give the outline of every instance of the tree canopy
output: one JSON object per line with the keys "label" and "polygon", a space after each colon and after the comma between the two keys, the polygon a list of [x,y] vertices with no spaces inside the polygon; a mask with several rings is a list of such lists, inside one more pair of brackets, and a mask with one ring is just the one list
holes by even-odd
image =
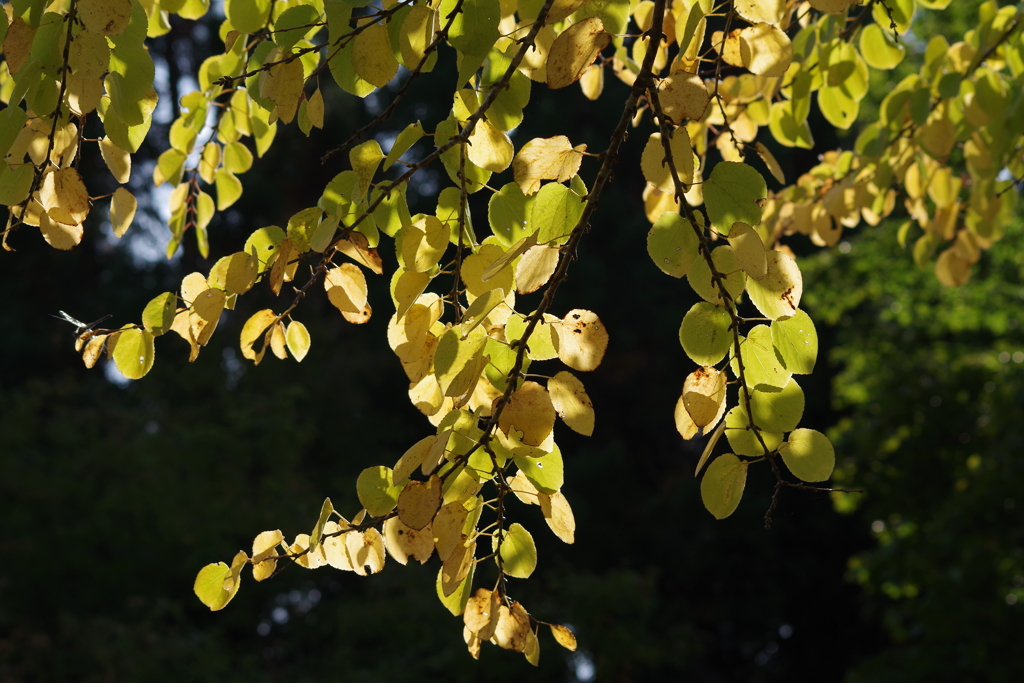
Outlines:
{"label": "tree canopy", "polygon": [[[213,612],[226,608],[248,576],[263,582],[290,566],[376,575],[389,563],[430,565],[437,600],[462,621],[465,644],[475,658],[487,640],[538,665],[544,639],[575,652],[575,630],[530,601],[523,582],[560,554],[550,539],[575,545],[578,517],[594,523],[645,494],[610,490],[578,514],[589,487],[572,487],[573,478],[616,479],[623,468],[644,469],[648,487],[692,488],[713,518],[763,516],[764,527],[786,514],[787,491],[847,513],[871,508],[871,496],[935,478],[919,462],[885,466],[885,455],[932,444],[936,421],[947,431],[939,462],[957,495],[939,505],[928,496],[870,524],[882,547],[900,547],[905,568],[871,552],[849,560],[849,579],[894,600],[953,590],[967,571],[974,585],[996,582],[1008,606],[1016,603],[1024,559],[1005,537],[948,545],[936,524],[963,523],[966,536],[984,502],[1013,514],[1012,459],[1001,456],[1020,436],[995,429],[1013,418],[1000,412],[1019,389],[1003,368],[1020,355],[1008,340],[1019,270],[1003,239],[1017,219],[1018,185],[1024,174],[1024,44],[1018,7],[978,3],[960,40],[915,33],[915,14],[944,10],[949,0],[513,1],[226,0],[223,4],[121,0],[23,1],[4,4],[0,77],[0,202],[9,208],[2,243],[15,261],[47,244],[62,252],[87,246],[86,228],[98,226],[144,259],[141,233],[163,235],[162,255],[197,267],[149,277],[134,316],[84,322],[64,313],[86,368],[101,364],[115,381],[148,380],[168,349],[164,381],[196,362],[174,390],[187,402],[224,371],[231,386],[269,354],[289,363],[261,392],[275,414],[317,426],[317,438],[260,423],[263,408],[226,396],[217,410],[229,426],[207,435],[225,442],[212,484],[227,485],[252,458],[279,472],[286,492],[260,488],[253,498],[286,496],[307,521],[293,528],[258,511],[220,509],[210,532],[238,535],[255,519],[266,528],[235,554],[198,569],[193,592]],[[650,384],[622,387],[661,419],[633,424],[603,410],[591,381],[617,342],[614,329],[669,341],[676,351]],[[401,429],[360,422],[361,406],[344,387],[376,382],[386,364],[404,372],[407,409],[388,418]],[[344,443],[361,451],[319,465],[342,471],[317,512],[311,491],[277,458],[298,448],[345,450]],[[896,641],[932,631],[929,646],[955,639],[960,623],[942,605],[890,610],[880,617]],[[674,427],[693,459],[668,469],[628,447],[636,430],[664,430],[674,405]],[[678,519],[655,510],[653,539],[588,537],[608,554],[645,555],[667,542]],[[825,420],[811,390],[825,386],[818,349],[834,349],[836,414]],[[945,552],[964,555],[951,584],[921,566]],[[165,457],[211,446],[200,432],[175,435]],[[605,430],[623,440],[588,463],[585,439]],[[186,35],[205,51],[184,74],[178,57]],[[957,385],[956,394],[925,397],[891,387]],[[298,385],[285,384],[302,361],[322,366]],[[603,266],[587,260],[594,240],[606,241]],[[888,302],[879,323],[863,307],[881,298]],[[861,670],[874,681],[886,665],[882,656]],[[151,437],[167,422],[165,409],[145,426]],[[39,437],[23,424],[12,433],[26,445]],[[13,415],[41,404],[20,393]],[[222,348],[223,369],[204,361],[211,348]],[[955,405],[970,407],[972,424],[959,425]],[[321,338],[340,362],[315,354]],[[869,466],[848,453],[879,453]],[[972,640],[963,657],[985,660]],[[699,485],[675,476],[692,467]],[[815,136],[842,144],[823,152]],[[296,392],[316,396],[312,412]],[[917,652],[924,673],[932,649]],[[166,533],[203,534],[203,525]],[[238,343],[218,343],[226,327]],[[372,351],[386,341],[390,360]]]}

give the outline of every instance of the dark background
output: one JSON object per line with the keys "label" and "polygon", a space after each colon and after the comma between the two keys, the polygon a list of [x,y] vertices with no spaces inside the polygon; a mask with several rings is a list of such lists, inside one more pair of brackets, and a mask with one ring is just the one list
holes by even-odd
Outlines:
{"label": "dark background", "polygon": [[[767,469],[754,467],[737,514],[717,523],[703,508],[692,472],[703,445],[683,442],[672,425],[672,408],[691,365],[677,342],[677,325],[695,299],[687,285],[660,274],[645,253],[639,157],[650,123],[634,133],[553,311],[596,310],[610,331],[611,345],[600,369],[583,377],[599,416],[592,439],[556,427],[566,464],[565,488],[578,520],[576,544],[568,547],[551,536],[535,507],[513,512],[537,538],[541,565],[529,581],[514,581],[512,591],[536,617],[573,626],[581,648],[571,656],[542,631],[540,669],[486,644],[478,663],[465,654],[460,624],[435,597],[436,558],[424,567],[389,564],[369,579],[325,568],[312,572],[295,567],[260,585],[248,577],[228,609],[211,614],[191,593],[200,566],[229,558],[262,530],[281,528],[288,537],[310,529],[325,495],[348,516],[358,511],[354,478],[365,466],[392,463],[431,427],[406,399],[407,381],[384,339],[390,304],[386,284],[396,260],[384,238],[385,277],[369,277],[374,316],[366,326],[349,326],[320,294],[306,299],[296,315],[312,332],[312,349],[303,364],[269,357],[256,369],[236,351],[241,322],[261,307],[282,307],[261,285],[229,312],[195,364],[175,334],[157,340],[157,363],[147,378],[124,386],[99,367],[88,372],[73,351],[72,328],[47,316],[61,309],[88,321],[109,313],[117,325],[137,320],[147,300],[239,246],[250,232],[315,204],[323,185],[346,166],[340,158],[322,167],[317,158],[369,117],[369,107],[325,85],[329,126],[305,139],[294,125],[280,128],[273,150],[245,175],[243,199],[211,224],[211,262],[199,258],[190,234],[180,257],[171,263],[141,259],[145,219],[123,245],[114,245],[96,220],[75,252],[57,253],[26,229],[11,240],[19,252],[2,257],[4,351],[0,356],[0,521],[5,558],[0,568],[0,681],[273,681],[530,680],[871,681],[1012,681],[1024,675],[1019,647],[1024,630],[1024,500],[1020,500],[1024,339],[1018,325],[1024,291],[1019,223],[976,265],[972,282],[960,290],[944,290],[895,243],[899,219],[847,232],[843,249],[821,251],[790,237],[805,273],[805,307],[817,324],[822,344],[817,371],[802,383],[809,401],[802,425],[828,432],[837,446],[837,483],[867,492],[836,502],[823,494],[785,491],[770,531],[762,524],[773,481]],[[599,152],[619,113],[627,88],[609,76],[605,96],[591,104],[573,88],[551,93],[538,84],[514,143],[563,133]],[[212,49],[206,37],[182,21],[150,49],[174,73],[189,74]],[[386,128],[420,118],[429,131],[451,107],[425,77]],[[921,13],[919,35],[963,33],[971,12],[957,6],[943,14]],[[433,194],[451,184],[439,166],[410,197],[414,211],[434,212]],[[149,181],[145,165],[166,143],[167,126],[155,126],[132,174],[138,189]],[[814,153],[775,148],[790,180],[816,163]],[[814,118],[819,150],[851,145]],[[486,235],[485,191],[471,198],[478,237]],[[81,171],[104,178],[98,154],[87,154]],[[454,72],[449,50],[431,78]],[[875,74],[875,98],[886,92],[886,75]],[[597,162],[589,159],[580,174],[591,183]]]}

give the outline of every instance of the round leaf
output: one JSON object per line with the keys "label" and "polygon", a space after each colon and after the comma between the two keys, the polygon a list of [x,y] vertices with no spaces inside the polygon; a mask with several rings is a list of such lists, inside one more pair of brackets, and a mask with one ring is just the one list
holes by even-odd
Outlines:
{"label": "round leaf", "polygon": [[835,455],[833,446],[825,435],[815,430],[807,429],[796,429],[789,436],[788,441],[779,448],[779,452],[786,465],[795,476],[805,482],[818,482],[827,480],[832,474],[835,464]]}
{"label": "round leaf", "polygon": [[737,508],[744,490],[747,472],[747,464],[731,453],[726,453],[714,460],[708,467],[701,482],[701,496],[706,509],[717,519],[723,519],[731,515]]}
{"label": "round leaf", "polygon": [[755,424],[762,429],[774,432],[787,432],[796,428],[803,414],[805,402],[804,393],[795,380],[791,378],[785,387],[780,391],[765,391],[754,389],[751,393],[751,410]]}
{"label": "round leaf", "polygon": [[113,360],[118,369],[126,378],[134,380],[139,379],[146,375],[152,367],[154,360],[154,335],[146,329],[129,329],[123,331],[118,335],[113,354]]}
{"label": "round leaf", "polygon": [[730,347],[733,340],[730,328],[732,321],[728,313],[724,308],[705,302],[700,302],[692,307],[685,315],[679,331],[680,342],[688,357],[696,363],[703,366],[715,365],[724,358]]}
{"label": "round leaf", "polygon": [[664,212],[655,223],[647,235],[647,251],[655,265],[668,275],[678,278],[684,277],[694,262],[699,256],[698,246],[699,242],[697,235],[689,221],[674,212]]}

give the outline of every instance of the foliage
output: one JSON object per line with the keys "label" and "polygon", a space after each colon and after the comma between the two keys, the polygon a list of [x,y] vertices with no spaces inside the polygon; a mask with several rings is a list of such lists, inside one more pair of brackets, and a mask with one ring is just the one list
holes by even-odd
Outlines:
{"label": "foliage", "polygon": [[[596,313],[575,307],[560,317],[548,313],[588,230],[631,124],[639,127],[648,113],[657,130],[649,135],[640,164],[647,185],[643,205],[652,225],[646,248],[655,265],[704,299],[681,318],[680,343],[698,367],[686,379],[675,410],[676,427],[685,440],[710,435],[697,467],[705,507],[718,519],[738,509],[750,467],[767,462],[775,482],[765,522],[769,523],[782,489],[829,490],[811,484],[829,479],[837,456],[828,437],[801,425],[806,399],[794,376],[815,368],[817,333],[801,302],[804,282],[792,250],[779,240],[798,233],[819,245],[836,245],[844,228],[878,223],[896,209],[898,189],[920,233],[913,242],[913,259],[925,264],[941,246],[934,272],[942,285],[964,285],[973,265],[1001,236],[1017,194],[1009,191],[1023,172],[1020,13],[992,2],[980,6],[978,26],[950,47],[941,36],[930,40],[919,72],[906,77],[882,102],[877,120],[859,132],[853,150],[823,154],[821,162],[793,185],[771,193],[753,158],[784,184],[780,163],[764,143],[755,140],[765,126],[777,146],[814,147],[808,122],[812,92],[822,115],[839,130],[856,122],[872,69],[890,70],[903,59],[899,35],[910,30],[915,1],[501,3],[498,0],[411,1],[374,6],[359,2],[228,0],[220,30],[224,53],[207,59],[198,73],[200,90],[182,96],[169,146],[152,171],[155,185],[171,184],[169,257],[191,229],[205,258],[209,253],[207,226],[244,191],[240,178],[273,145],[279,123],[295,122],[305,134],[324,126],[325,102],[319,77],[328,69],[343,91],[364,98],[393,80],[402,65],[409,73],[395,100],[373,121],[323,157],[347,152],[350,167],[325,186],[319,202],[274,225],[258,228],[237,252],[221,258],[206,273],[187,274],[177,289],[156,296],[135,324],[108,329],[75,321],[78,347],[90,368],[105,352],[128,380],[144,377],[154,365],[155,338],[174,330],[197,358],[231,308],[261,281],[281,295],[285,283],[305,278],[280,313],[266,307],[250,316],[241,331],[241,355],[259,365],[267,351],[302,362],[314,337],[296,316],[315,283],[323,283],[328,301],[353,325],[373,315],[365,272],[382,275],[381,233],[392,239],[399,267],[390,276],[394,309],[387,340],[410,380],[409,398],[434,426],[391,466],[367,468],[355,482],[361,509],[349,521],[327,498],[309,534],[266,531],[230,561],[204,566],[194,584],[198,598],[214,611],[235,596],[248,564],[257,581],[274,574],[281,560],[312,569],[327,565],[363,575],[381,571],[387,555],[402,564],[439,554],[438,598],[454,614],[464,616],[466,642],[471,655],[487,640],[537,663],[541,622],[511,597],[507,579],[529,577],[538,565],[534,535],[512,518],[507,503],[537,504],[554,535],[571,544],[575,538],[575,517],[561,490],[566,476],[553,425],[560,420],[583,435],[594,433],[595,409],[579,376],[600,366],[610,339]],[[38,227],[45,240],[59,250],[80,242],[92,204],[78,161],[82,142],[94,142],[117,183],[131,178],[131,155],[141,147],[158,103],[145,40],[169,31],[168,11],[190,20],[204,15],[203,0],[176,3],[73,0],[10,3],[2,25],[6,70],[0,75],[3,203],[10,207],[4,247],[17,229]],[[585,97],[597,100],[607,71],[631,87],[589,186],[579,173],[592,154],[564,135],[533,139],[515,149],[509,133],[523,122],[533,81],[561,89],[578,81]],[[430,126],[410,121],[386,155],[374,139],[355,144],[388,115],[449,46],[458,54],[452,106],[447,118]],[[440,161],[453,185],[438,194],[435,214],[410,214],[405,186],[433,162]],[[110,196],[110,222],[117,237],[130,228],[138,204],[121,186]],[[469,198],[485,188],[491,235],[478,240]],[[493,558],[497,571],[492,588],[474,588],[478,565]],[[566,628],[547,624],[558,643],[572,650],[576,643]],[[535,362],[562,362],[552,377],[526,372]],[[423,139],[435,145],[416,162],[402,158]],[[85,139],[86,126],[102,121],[103,138]],[[710,459],[724,434],[732,452]],[[511,181],[495,189],[490,178],[511,170]],[[912,238],[909,220],[898,235],[902,244]]]}

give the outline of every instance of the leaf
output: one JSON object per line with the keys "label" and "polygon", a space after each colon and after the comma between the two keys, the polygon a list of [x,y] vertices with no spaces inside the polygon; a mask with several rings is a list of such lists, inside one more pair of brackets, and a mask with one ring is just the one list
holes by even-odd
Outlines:
{"label": "leaf", "polygon": [[779,453],[789,470],[799,479],[806,482],[818,482],[827,480],[832,474],[835,466],[835,455],[833,446],[825,435],[815,430],[807,429],[796,429],[791,432],[787,441],[779,447]]}
{"label": "leaf", "polygon": [[371,517],[379,518],[390,512],[397,504],[400,491],[394,484],[392,480],[392,471],[389,467],[377,466],[364,469],[357,479],[356,487],[359,500]]}
{"label": "leaf", "polygon": [[110,207],[110,220],[112,229],[115,235],[119,238],[125,234],[132,223],[137,209],[137,202],[135,196],[121,186],[114,191]]}
{"label": "leaf", "polygon": [[734,252],[737,260],[742,269],[752,278],[756,280],[764,279],[767,274],[767,257],[765,248],[757,231],[744,223],[735,223],[729,233],[728,241]]}
{"label": "leaf", "polygon": [[734,0],[734,8],[737,14],[752,24],[763,22],[771,24],[778,24],[783,19],[787,4],[785,0]]}
{"label": "leaf", "polygon": [[367,289],[365,277],[359,267],[350,263],[344,263],[339,267],[330,269],[325,277],[324,284],[330,302],[344,314],[356,314],[363,310],[367,303]]}
{"label": "leaf", "polygon": [[[560,492],[549,494],[537,492],[536,496],[547,524],[553,532],[559,539],[568,544],[573,544],[576,525],[572,510],[565,496]],[[525,483],[529,484],[528,478]]]}
{"label": "leaf", "polygon": [[434,552],[434,543],[430,524],[422,530],[415,530],[402,523],[398,517],[392,517],[384,522],[384,537],[387,549],[392,558],[401,564],[406,565],[410,559],[418,561],[423,565]]}
{"label": "leaf", "polygon": [[154,335],[146,329],[126,329],[119,334],[113,353],[113,360],[118,370],[127,378],[133,380],[139,379],[146,375],[153,366],[154,358]]}
{"label": "leaf", "polygon": [[475,566],[476,540],[471,540],[463,534],[452,552],[444,562],[441,569],[441,592],[445,597],[450,596],[461,588],[465,578],[469,576]]}
{"label": "leaf", "polygon": [[[781,390],[787,383],[792,373],[786,369],[773,344],[770,327],[763,325],[758,325],[749,330],[747,338],[741,340],[741,348],[745,369],[744,377],[748,387],[761,389],[766,391]],[[739,375],[738,363],[734,357],[732,364],[734,375]]]}
{"label": "leaf", "polygon": [[120,35],[128,27],[132,12],[132,4],[130,0],[79,0],[77,8],[78,16],[89,32],[104,36],[113,36]]}
{"label": "leaf", "polygon": [[507,134],[499,130],[485,120],[479,120],[468,140],[467,157],[471,162],[488,171],[495,172],[501,172],[508,168],[513,160],[514,148]]}
{"label": "leaf", "polygon": [[462,396],[474,387],[483,369],[483,348],[487,338],[485,330],[479,327],[474,329],[464,338],[458,328],[449,328],[439,339],[434,358],[435,374],[442,393],[446,396]]}
{"label": "leaf", "polygon": [[90,207],[88,192],[83,180],[75,168],[69,167],[46,173],[43,177],[38,200],[40,204],[52,220],[65,225],[80,225],[88,215]]}
{"label": "leaf", "polygon": [[724,413],[725,393],[725,374],[713,367],[701,367],[686,377],[683,388],[683,402],[695,425],[702,428],[716,423]]}
{"label": "leaf", "polygon": [[561,323],[555,325],[558,345],[557,350],[559,359],[571,368],[581,371],[592,371],[600,365],[608,345],[608,332],[596,314],[590,311],[579,309],[575,309],[566,314]]}
{"label": "leaf", "polygon": [[425,482],[413,481],[408,483],[399,495],[397,501],[398,515],[402,522],[411,528],[417,530],[424,529],[432,520],[440,507],[441,501],[441,481],[437,475],[433,475]]}
{"label": "leaf", "polygon": [[240,584],[240,572],[242,567],[247,559],[245,553],[240,551],[235,557],[230,568],[222,562],[205,566],[199,572],[194,583],[194,594],[212,611],[222,610],[231,600],[237,592]]}
{"label": "leaf", "polygon": [[711,434],[706,443],[704,449],[695,469],[694,477],[698,476],[705,463],[711,455],[725,430],[726,426],[724,422],[720,422]]}
{"label": "leaf", "polygon": [[350,164],[356,175],[358,188],[356,200],[362,202],[366,196],[374,175],[384,156],[379,143],[375,140],[368,140],[350,150],[349,155]]}
{"label": "leaf", "polygon": [[558,248],[546,245],[535,245],[525,252],[516,267],[516,291],[521,294],[528,294],[538,290],[548,282],[558,265],[561,252]]}
{"label": "leaf", "polygon": [[288,349],[297,362],[301,362],[307,354],[310,346],[311,341],[310,336],[305,326],[296,320],[288,324],[286,335],[286,343]]}
{"label": "leaf", "polygon": [[565,626],[554,624],[549,624],[550,629],[552,634],[559,645],[568,650],[574,652],[577,648],[577,641],[575,636],[571,630]]}
{"label": "leaf", "polygon": [[277,560],[271,557],[279,544],[283,543],[284,537],[280,530],[262,532],[253,540],[252,563],[253,580],[262,581],[272,576],[277,566]]}
{"label": "leaf", "polygon": [[756,75],[766,77],[780,77],[785,75],[793,59],[793,46],[787,34],[777,27],[766,23],[757,23],[752,26],[742,29],[739,34],[739,48],[742,65]]}
{"label": "leaf", "polygon": [[702,79],[697,75],[684,72],[675,72],[658,83],[658,97],[667,118],[677,125],[688,119],[696,121],[702,119],[709,103],[710,97]]}
{"label": "leaf", "polygon": [[473,565],[460,584],[452,591],[446,595],[444,592],[442,576],[443,572],[443,567],[439,569],[436,584],[436,593],[442,604],[451,612],[454,617],[462,614],[470,596],[475,570],[475,565]]}
{"label": "leaf", "polygon": [[701,482],[701,492],[702,500],[706,508],[717,519],[721,520],[731,515],[736,509],[742,496],[745,485],[747,472],[747,464],[739,460],[735,455],[727,453],[715,459],[707,469]]}
{"label": "leaf", "polygon": [[242,186],[241,181],[225,168],[221,168],[216,174],[215,181],[215,185],[217,193],[217,210],[223,211],[230,207],[241,197],[242,191]]}
{"label": "leaf", "polygon": [[559,491],[564,481],[564,465],[560,450],[555,445],[553,450],[546,455],[537,458],[520,455],[514,455],[514,462],[523,474],[540,492],[551,494]]}
{"label": "leaf", "polygon": [[719,232],[728,235],[734,223],[740,222],[755,226],[761,222],[762,210],[760,204],[767,196],[767,188],[764,180],[754,168],[744,163],[723,161],[715,166],[710,176],[704,182],[703,191],[709,219]]}
{"label": "leaf", "polygon": [[699,257],[699,238],[689,221],[675,212],[665,211],[655,222],[647,236],[647,251],[655,265],[668,275],[678,278],[684,277],[692,265]]}
{"label": "leaf", "polygon": [[565,87],[580,79],[586,69],[596,60],[598,55],[611,41],[611,35],[605,32],[603,22],[599,17],[593,16],[578,21],[561,33],[551,46],[547,61],[547,83],[550,89],[557,89]]}
{"label": "leaf", "polygon": [[461,5],[461,13],[455,17],[448,34],[449,41],[457,50],[465,55],[485,55],[499,38],[499,23],[502,13],[499,0],[464,0],[460,3],[456,0],[443,0],[440,4],[440,25],[445,26],[454,10]]}
{"label": "leaf", "polygon": [[674,414],[675,427],[684,440],[690,440],[697,436],[701,429],[694,423],[692,418],[685,407],[681,393],[675,405]]}
{"label": "leaf", "polygon": [[[397,137],[391,147],[383,163],[382,170],[386,171],[397,161],[417,142],[424,136],[425,132],[421,123],[418,121],[408,125]],[[418,10],[430,12],[425,7],[417,6],[412,8],[413,12]]]}
{"label": "leaf", "polygon": [[142,325],[155,337],[160,336],[170,330],[174,320],[176,309],[177,300],[174,294],[170,292],[164,292],[151,300],[144,309],[142,316]]}
{"label": "leaf", "polygon": [[792,316],[776,319],[771,324],[772,341],[780,356],[787,370],[795,374],[810,374],[813,370],[816,360],[818,349],[818,339],[812,319],[804,312],[798,309]]}
{"label": "leaf", "polygon": [[526,381],[510,397],[499,419],[499,426],[506,435],[510,435],[513,429],[523,432],[522,443],[532,446],[539,446],[551,434],[554,424],[556,412],[547,389],[536,382]]}
{"label": "leaf", "polygon": [[[537,550],[532,536],[520,523],[512,523],[502,538],[498,549],[500,560],[499,566],[506,575],[517,578],[528,578],[537,567]],[[495,543],[499,541],[496,536]]]}
{"label": "leaf", "polygon": [[[731,298],[735,300],[744,290],[747,279],[731,246],[723,245],[714,249],[712,253],[712,261],[719,273],[725,275],[723,283]],[[712,278],[710,269],[704,258],[698,258],[687,273],[687,281],[697,294],[712,304],[721,305],[724,300]]]}
{"label": "leaf", "polygon": [[[192,335],[199,346],[206,346],[217,326],[224,308],[226,297],[224,291],[214,288],[209,288],[197,294],[190,303],[189,324]],[[182,298],[188,301],[188,299],[183,286]]]}
{"label": "leaf", "polygon": [[277,322],[277,316],[269,309],[263,309],[252,316],[247,320],[242,329],[240,339],[240,346],[243,357],[254,361],[258,365],[262,359],[266,349],[264,345],[258,352],[253,348],[255,343],[273,323]]}
{"label": "leaf", "polygon": [[231,294],[244,294],[254,285],[257,275],[257,259],[250,253],[238,252],[229,256],[219,259],[211,269],[209,277],[209,285],[223,290]]}
{"label": "leaf", "polygon": [[498,622],[499,607],[501,603],[501,595],[496,591],[491,591],[482,587],[468,600],[464,616],[465,628],[483,642],[489,640],[493,635]]}
{"label": "leaf", "polygon": [[776,158],[766,146],[757,141],[754,146],[756,152],[765,164],[772,175],[780,184],[786,184],[785,176]]}
{"label": "leaf", "polygon": [[547,387],[553,407],[557,413],[568,426],[575,431],[586,436],[592,436],[594,425],[594,409],[591,401],[579,379],[567,371],[561,371],[548,381]]}
{"label": "leaf", "polygon": [[325,525],[334,512],[334,508],[330,498],[326,498],[322,505],[321,511],[317,522],[309,539],[309,547],[315,549],[319,547]]}
{"label": "leaf", "polygon": [[243,33],[252,34],[263,28],[268,17],[271,0],[225,0],[225,12],[232,27]]}
{"label": "leaf", "polygon": [[774,250],[766,252],[767,266],[767,276],[760,280],[751,280],[748,284],[748,291],[751,301],[764,316],[774,320],[795,315],[799,308],[803,286],[802,276],[796,262],[783,252]]}
{"label": "leaf", "polygon": [[[675,183],[665,153],[661,133],[653,133],[646,144],[641,159],[641,168],[646,181],[663,192],[675,194]],[[679,127],[673,131],[670,143],[673,164],[679,181],[685,188],[693,183],[694,158],[689,137],[685,127]]]}
{"label": "leaf", "polygon": [[795,380],[791,378],[785,387],[780,391],[764,391],[756,389],[752,390],[750,399],[751,405],[751,412],[754,422],[759,428],[773,432],[788,432],[796,428],[803,414],[804,406],[804,393]]}
{"label": "leaf", "polygon": [[[521,189],[523,195],[528,196],[535,194],[541,187],[542,180],[554,180],[560,183],[569,181],[579,170],[586,145],[580,145],[574,148],[566,136],[556,136],[551,138],[534,138],[521,147],[512,163],[515,182]],[[507,185],[501,192],[506,192]]]}
{"label": "leaf", "polygon": [[[751,428],[745,408],[741,405],[737,405],[726,414],[725,421],[725,433],[731,449],[735,454],[755,457],[764,456],[764,450]],[[783,437],[782,433],[761,430],[760,435],[768,449],[769,453],[774,451],[782,441]]]}
{"label": "leaf", "polygon": [[[99,146],[101,155],[105,163],[117,182],[121,184],[127,183],[130,179],[131,165],[131,155],[116,145],[106,137],[100,139]],[[106,46],[104,42],[104,50]]]}
{"label": "leaf", "polygon": [[583,213],[584,202],[573,190],[561,184],[551,183],[542,188],[535,198],[529,222],[531,229],[537,231],[537,242],[546,244],[552,242],[559,244],[564,243],[578,223]]}
{"label": "leaf", "polygon": [[391,48],[387,30],[384,26],[378,23],[373,23],[365,28],[353,39],[352,62],[356,74],[367,82],[378,87],[385,87],[396,74],[399,66]]}

